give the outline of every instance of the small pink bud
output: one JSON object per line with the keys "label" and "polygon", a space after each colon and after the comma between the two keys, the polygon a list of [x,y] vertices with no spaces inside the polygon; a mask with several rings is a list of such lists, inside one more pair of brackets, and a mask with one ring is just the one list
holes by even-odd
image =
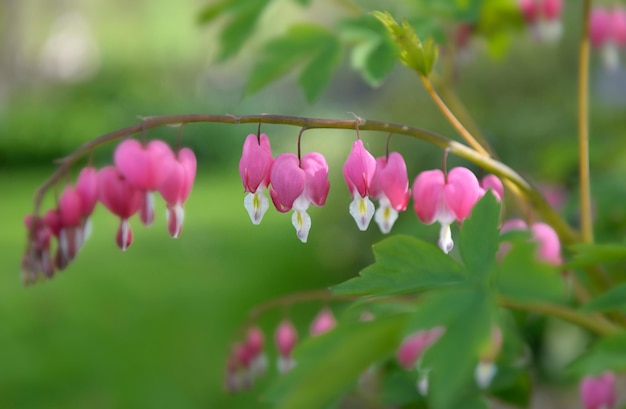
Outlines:
{"label": "small pink bud", "polygon": [[291,352],[297,341],[297,334],[296,330],[291,322],[287,320],[283,320],[278,327],[275,334],[275,340],[279,355],[279,359],[278,366],[279,372],[284,373],[292,369],[296,365],[291,356]]}
{"label": "small pink bud", "polygon": [[484,176],[480,183],[481,191],[481,198],[485,192],[490,191],[492,192],[498,201],[501,201],[504,196],[504,190],[502,182],[498,177],[492,174]]}
{"label": "small pink bud", "polygon": [[329,308],[323,308],[318,314],[313,321],[310,328],[310,334],[313,336],[322,334],[333,329],[336,325],[336,321],[334,316],[332,312]]}
{"label": "small pink bud", "polygon": [[580,384],[580,393],[581,399],[586,409],[611,409],[614,407],[616,400],[616,394],[615,377],[612,372],[605,372],[598,376],[588,376],[583,379]]}
{"label": "small pink bud", "polygon": [[544,223],[539,222],[534,224],[530,227],[533,237],[533,239],[538,242],[539,246],[538,251],[538,256],[540,260],[556,265],[562,264],[560,240],[553,228],[549,225]]}
{"label": "small pink bud", "polygon": [[407,370],[413,369],[423,352],[440,338],[446,330],[442,327],[435,327],[429,330],[423,330],[417,331],[405,338],[399,348],[396,354],[397,359],[401,366],[402,366]]}

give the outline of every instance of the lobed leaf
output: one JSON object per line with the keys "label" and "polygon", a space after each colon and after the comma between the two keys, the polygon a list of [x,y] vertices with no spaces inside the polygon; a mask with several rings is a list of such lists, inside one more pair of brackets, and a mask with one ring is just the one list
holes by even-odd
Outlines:
{"label": "lobed leaf", "polygon": [[572,363],[568,369],[579,376],[598,374],[604,371],[609,370],[620,372],[626,370],[626,332],[622,332],[617,334],[603,338],[594,343],[588,351]]}
{"label": "lobed leaf", "polygon": [[499,223],[501,206],[493,194],[487,193],[475,205],[469,218],[463,222],[460,234],[460,252],[465,266],[470,275],[480,279],[484,279],[492,272],[495,262],[495,258],[500,242]]}
{"label": "lobed leaf", "polygon": [[360,272],[360,277],[353,278],[332,288],[332,290],[340,294],[363,295],[384,293],[388,294],[407,293],[440,287],[445,287],[457,284],[466,280],[466,275],[462,266],[457,262],[445,254],[437,247],[422,240],[407,236],[398,235],[386,239],[373,246],[374,255],[376,262]]}
{"label": "lobed leaf", "polygon": [[611,263],[623,261],[626,261],[626,246],[618,244],[577,244],[569,247],[569,248],[574,254],[573,259],[564,265],[564,268],[572,269],[573,268],[583,268],[601,264]]}

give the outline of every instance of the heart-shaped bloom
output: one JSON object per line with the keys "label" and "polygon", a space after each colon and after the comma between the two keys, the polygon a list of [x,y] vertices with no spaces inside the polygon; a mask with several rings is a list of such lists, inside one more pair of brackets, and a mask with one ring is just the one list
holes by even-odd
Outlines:
{"label": "heart-shaped bloom", "polygon": [[406,210],[407,205],[410,197],[410,192],[406,164],[402,156],[396,152],[392,152],[386,157],[381,157],[376,159],[376,169],[371,182],[370,192],[372,197],[379,200],[379,206],[375,214],[375,219],[382,233],[388,234],[398,217],[398,212]]}
{"label": "heart-shaped bloom", "polygon": [[294,202],[304,191],[306,184],[306,178],[305,171],[300,166],[298,158],[295,154],[289,153],[285,153],[276,157],[270,172],[270,180],[271,184],[270,193],[275,208],[281,213],[285,213],[292,209]]}
{"label": "heart-shaped bloom", "polygon": [[521,14],[528,25],[529,30],[534,38],[541,41],[554,41],[560,38],[562,31],[561,17],[563,5],[563,0],[519,0],[518,2]]}
{"label": "heart-shaped bloom", "polygon": [[376,159],[364,148],[362,140],[359,139],[353,143],[352,149],[344,165],[343,172],[347,186],[353,198],[349,208],[351,214],[355,220],[359,229],[362,231],[366,230],[374,214],[374,206],[368,196],[370,195],[370,188],[376,169]]}
{"label": "heart-shaped bloom", "polygon": [[154,219],[154,201],[152,192],[159,188],[166,174],[166,168],[165,163],[173,158],[174,154],[168,144],[160,140],[153,140],[149,142],[144,146],[139,141],[132,139],[127,139],[120,143],[117,147],[114,153],[114,162],[116,166],[129,183],[142,192],[143,196],[140,211],[140,217],[145,226],[151,225]]}
{"label": "heart-shaped bloom", "polygon": [[269,201],[263,191],[269,186],[270,180],[270,172],[273,162],[270,143],[266,134],[262,134],[258,137],[253,134],[249,134],[244,143],[242,154],[239,164],[239,169],[244,187],[244,191],[248,193],[244,199],[244,205],[249,214],[253,224],[259,224],[269,207]]}
{"label": "heart-shaped bloom", "polygon": [[323,308],[316,316],[311,324],[310,330],[310,334],[313,336],[322,334],[333,329],[336,325],[336,320],[332,312],[329,308]]}
{"label": "heart-shaped bloom", "polygon": [[413,186],[414,209],[422,223],[431,224],[438,221],[441,225],[439,246],[446,254],[452,249],[454,244],[452,240],[450,226],[455,220],[459,222],[468,217],[480,196],[480,187],[477,179],[471,171],[462,167],[456,167],[448,172],[447,176],[440,170],[423,171],[416,177]]}
{"label": "heart-shaped bloom", "polygon": [[255,326],[248,329],[246,340],[246,347],[250,356],[250,371],[252,377],[256,377],[266,372],[267,368],[267,356],[263,353],[264,343],[264,337],[263,333],[259,327]]}
{"label": "heart-shaped bloom", "polygon": [[285,319],[279,325],[275,333],[275,341],[279,355],[278,366],[279,373],[285,373],[292,369],[295,365],[295,362],[292,357],[291,353],[297,341],[297,331],[291,322]]}
{"label": "heart-shaped bloom", "polygon": [[161,195],[167,203],[166,215],[168,230],[171,237],[178,238],[181,234],[184,218],[184,204],[190,194],[196,175],[197,163],[195,155],[189,148],[182,148],[177,154],[164,161],[163,166],[165,173],[158,190]]}
{"label": "heart-shaped bloom", "polygon": [[120,225],[117,232],[116,241],[119,247],[124,251],[132,244],[132,231],[128,219],[140,209],[142,198],[141,192],[125,178],[117,168],[113,166],[109,166],[101,169],[98,173],[100,184],[100,200],[109,211],[120,218]]}
{"label": "heart-shaped bloom", "polygon": [[598,376],[586,376],[581,382],[579,387],[581,399],[586,409],[611,409],[614,407],[616,400],[616,394],[615,375],[611,372],[605,372]]}
{"label": "heart-shaped bloom", "polygon": [[[558,265],[562,263],[561,249],[560,240],[557,234],[551,226],[542,222],[538,222],[532,223],[530,227],[521,219],[511,219],[504,223],[500,229],[501,233],[513,230],[530,230],[533,240],[538,244],[537,253],[537,258],[547,263]],[[507,251],[506,246],[499,251],[501,254]]]}

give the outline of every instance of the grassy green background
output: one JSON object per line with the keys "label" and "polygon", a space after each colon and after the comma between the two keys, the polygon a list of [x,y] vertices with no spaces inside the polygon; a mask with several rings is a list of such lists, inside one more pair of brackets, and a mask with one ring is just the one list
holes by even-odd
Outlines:
{"label": "grassy green background", "polygon": [[[373,225],[367,233],[360,233],[346,211],[350,199],[341,178],[341,165],[355,136],[351,132],[307,131],[302,142],[304,151],[317,150],[326,155],[331,166],[331,192],[326,207],[312,209],[313,227],[306,246],[296,239],[289,216],[270,211],[260,226],[252,226],[245,211],[237,166],[242,141],[256,126],[193,125],[185,129],[184,144],[192,147],[199,158],[198,177],[188,204],[182,237],[175,241],[167,235],[162,216],[149,230],[133,220],[134,244],[122,254],[113,243],[118,221],[99,206],[94,217],[94,233],[72,266],[53,280],[25,289],[19,283],[19,265],[24,246],[23,216],[31,211],[33,191],[53,172],[50,163],[91,138],[136,122],[136,115],[204,112],[241,114],[270,113],[350,118],[353,111],[364,117],[406,122],[453,136],[453,132],[428,99],[415,77],[399,66],[380,89],[370,90],[345,62],[318,104],[307,106],[291,75],[245,100],[240,96],[260,41],[295,20],[306,18],[308,13],[287,0],[278,0],[262,21],[260,33],[236,59],[223,65],[210,62],[217,52],[216,28],[196,26],[195,20],[204,0],[84,1],[59,6],[40,0],[18,3],[17,28],[23,72],[9,77],[11,89],[0,102],[0,408],[138,408],[257,407],[260,389],[232,397],[222,389],[222,376],[228,352],[251,308],[267,299],[299,290],[327,287],[355,274],[371,261],[370,245],[382,237]],[[531,180],[561,184],[569,194],[564,213],[576,225],[576,48],[579,0],[567,3],[565,39],[557,45],[538,45],[519,32],[510,52],[500,61],[489,60],[479,51],[473,63],[459,67],[457,85],[461,97],[503,159]],[[622,239],[626,233],[626,188],[622,176],[626,168],[623,105],[609,101],[600,92],[605,76],[594,61],[592,80],[592,164],[599,240]],[[98,72],[86,81],[70,83],[43,78],[38,70],[40,52],[57,16],[76,10],[87,20],[101,57]],[[390,146],[406,155],[410,175],[441,163],[441,151],[416,141],[395,137]],[[297,129],[265,126],[275,153],[294,151]],[[395,230],[436,240],[437,226],[420,226],[411,210],[401,215]],[[313,303],[288,311],[303,333],[320,304]],[[362,135],[375,156],[382,155],[385,135]],[[94,152],[95,165],[109,165],[113,143]],[[284,311],[273,311],[260,322],[269,333]],[[151,130],[148,136],[174,141],[175,129]],[[315,17],[332,11],[330,2],[314,2]],[[450,157],[450,166],[467,163]],[[0,6],[0,13],[11,11],[7,3]]]}

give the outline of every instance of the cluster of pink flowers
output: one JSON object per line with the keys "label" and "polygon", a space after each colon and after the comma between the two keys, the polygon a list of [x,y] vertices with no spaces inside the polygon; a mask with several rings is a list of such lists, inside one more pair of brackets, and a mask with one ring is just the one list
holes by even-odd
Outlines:
{"label": "cluster of pink flowers", "polygon": [[[225,386],[228,391],[233,392],[251,388],[258,377],[266,373],[268,364],[267,356],[264,351],[264,335],[259,327],[253,326],[248,331],[244,341],[235,344],[227,361],[225,380]],[[277,369],[279,373],[283,374],[294,368],[296,363],[292,356],[292,352],[298,340],[298,334],[296,329],[289,319],[283,319],[276,328],[274,338],[277,354]],[[326,307],[321,309],[312,322],[309,330],[310,336],[316,336],[331,330],[337,325],[336,320],[331,309]]]}
{"label": "cluster of pink flowers", "polygon": [[561,13],[562,15],[563,0],[518,0],[520,10],[532,36],[539,41],[557,41],[561,36],[562,32]]}
{"label": "cluster of pink flowers", "polygon": [[[52,277],[56,270],[63,270],[76,255],[91,232],[89,218],[99,201],[109,210],[121,220],[116,236],[117,245],[124,251],[130,246],[133,238],[129,218],[138,212],[144,225],[149,226],[154,220],[154,205],[153,192],[158,191],[167,203],[167,228],[172,237],[177,238],[181,233],[184,215],[183,206],[191,190],[196,172],[196,157],[190,149],[184,148],[175,153],[164,141],[153,140],[144,145],[132,138],[119,143],[114,153],[114,166],[107,166],[99,170],[89,166],[81,170],[75,185],[67,184],[57,203],[56,208],[48,210],[44,216],[26,216],[25,224],[29,232],[29,243],[22,262],[23,279],[24,283],[33,283],[41,277]],[[52,239],[56,239],[56,251],[52,251],[54,243]]]}
{"label": "cluster of pink flowers", "polygon": [[[265,134],[257,135],[250,134],[245,141],[239,168],[246,196],[243,202],[254,224],[259,224],[270,204],[263,191],[269,188],[271,199],[278,212],[286,212],[293,209],[292,222],[301,241],[306,242],[312,222],[306,211],[310,204],[321,206],[325,203],[329,191],[328,166],[323,156],[317,152],[307,153],[299,160],[295,154],[285,153],[273,159],[269,141]],[[349,206],[349,211],[360,230],[366,231],[373,217],[382,233],[389,233],[400,212],[406,210],[411,194],[405,161],[399,153],[393,152],[376,159],[364,146],[361,139],[354,142],[343,168],[344,179],[353,199]],[[441,223],[441,236],[439,244],[443,251],[448,252],[453,248],[450,226],[455,220],[459,222],[469,216],[474,205],[486,190],[492,190],[499,200],[503,196],[503,185],[497,177],[489,175],[480,182],[470,170],[459,167],[453,169],[447,174],[439,170],[426,171],[419,174],[414,182],[413,195],[415,211],[422,222],[429,224],[436,222]],[[372,199],[378,201],[377,211]]]}
{"label": "cluster of pink flowers", "polygon": [[604,66],[609,70],[616,70],[619,66],[619,50],[626,47],[626,9],[620,6],[616,6],[611,9],[606,9],[599,6],[591,10],[589,32],[590,38],[592,45],[600,50]]}

